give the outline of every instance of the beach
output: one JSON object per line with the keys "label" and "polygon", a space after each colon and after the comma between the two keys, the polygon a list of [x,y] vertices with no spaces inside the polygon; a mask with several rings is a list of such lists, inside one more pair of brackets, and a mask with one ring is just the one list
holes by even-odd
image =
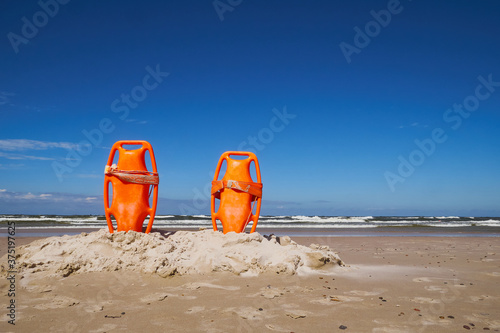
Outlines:
{"label": "beach", "polygon": [[[248,275],[228,270],[192,272],[162,276],[121,267],[115,270],[71,272],[65,276],[46,276],[42,273],[18,272],[15,276],[15,297],[9,297],[9,275],[4,271],[0,285],[3,305],[15,301],[15,326],[8,323],[9,317],[5,315],[0,325],[1,332],[41,331],[48,332],[115,332],[119,331],[220,332],[324,332],[339,331],[362,332],[452,332],[474,330],[500,331],[500,292],[498,288],[500,277],[500,237],[489,237],[361,236],[332,237],[319,235],[312,237],[291,236],[291,240],[306,247],[312,244],[327,246],[339,256],[341,263],[330,264],[326,270],[290,271],[284,269]],[[22,252],[22,246],[35,240],[47,240],[42,237],[16,237],[16,252]],[[0,247],[3,267],[6,267],[7,238],[2,236]],[[225,243],[224,247],[230,252],[233,248]],[[80,230],[91,235],[95,230]],[[269,241],[264,237],[262,244]]]}

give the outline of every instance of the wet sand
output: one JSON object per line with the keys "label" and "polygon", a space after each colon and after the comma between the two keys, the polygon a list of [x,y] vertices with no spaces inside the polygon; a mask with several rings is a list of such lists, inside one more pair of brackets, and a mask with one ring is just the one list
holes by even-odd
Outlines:
{"label": "wet sand", "polygon": [[[471,330],[500,331],[500,237],[296,237],[292,236],[293,240],[302,245],[318,244],[330,246],[348,266],[335,268],[331,274],[316,274],[304,276],[287,276],[266,273],[256,277],[244,277],[222,272],[201,275],[162,277],[123,270],[114,272],[100,272],[73,274],[65,278],[17,279],[15,294],[16,314],[15,327],[7,323],[8,318],[4,313],[0,326],[1,332],[68,332],[168,331],[173,332],[370,332],[458,332]],[[2,304],[7,305],[12,298],[8,296],[9,282],[4,276],[0,282]],[[0,254],[5,255],[7,248],[6,238],[2,237],[0,244]],[[18,237],[15,245],[19,246],[34,239]],[[2,257],[2,265],[6,262],[7,257]]]}

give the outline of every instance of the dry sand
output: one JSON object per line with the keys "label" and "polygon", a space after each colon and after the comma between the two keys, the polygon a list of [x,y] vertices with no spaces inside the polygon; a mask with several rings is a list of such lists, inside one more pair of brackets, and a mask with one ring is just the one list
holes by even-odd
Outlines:
{"label": "dry sand", "polygon": [[[110,236],[101,231],[84,236],[62,237],[40,240],[24,248],[20,246],[23,239],[16,240],[19,266],[23,266],[16,276],[16,326],[9,325],[5,313],[0,324],[0,332],[168,332],[459,332],[471,330],[500,331],[500,238],[477,237],[302,237],[282,238],[282,246],[276,239],[252,235],[225,239],[204,231],[194,237],[182,233],[166,234],[144,245],[144,236]],[[134,245],[161,247],[170,240],[178,245],[165,255],[167,262],[151,257],[153,250],[134,249]],[[4,274],[0,284],[2,304],[7,305],[12,297],[8,297],[9,283]],[[115,257],[133,253],[141,260],[125,260],[118,265]],[[339,266],[338,258],[326,247],[308,246],[312,243],[325,245],[336,251],[346,266]],[[70,273],[61,257],[77,264]],[[2,238],[0,255],[6,254],[6,240]],[[78,246],[71,250],[72,239],[79,239]],[[53,251],[63,248],[67,252],[56,255]],[[5,269],[7,259],[5,255],[0,262]],[[212,238],[213,247],[202,243]],[[224,249],[229,256],[221,255],[219,248]],[[93,240],[87,243],[80,243],[84,238]],[[171,270],[174,261],[178,270]],[[107,263],[103,258],[104,253],[109,259]]]}

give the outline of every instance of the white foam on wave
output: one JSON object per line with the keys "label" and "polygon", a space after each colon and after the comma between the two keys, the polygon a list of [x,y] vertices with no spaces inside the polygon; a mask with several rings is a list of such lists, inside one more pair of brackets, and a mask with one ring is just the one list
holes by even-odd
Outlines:
{"label": "white foam on wave", "polygon": [[[296,225],[284,225],[283,228],[290,229],[316,229],[339,228],[375,228],[379,226],[372,224],[350,224],[344,223],[342,224],[334,224],[324,225],[318,224]],[[273,225],[261,224],[259,223],[257,227],[259,229],[267,229],[280,228],[283,226],[277,225]]]}
{"label": "white foam on wave", "polygon": [[[295,216],[261,216],[257,228],[278,228],[289,229],[312,228],[316,229],[325,228],[361,228],[384,227],[394,227],[398,226],[405,227],[417,226],[448,227],[466,227],[470,226],[485,227],[500,227],[500,220],[496,218],[459,218],[451,217],[447,220],[441,220],[441,217],[400,217],[388,217],[358,216],[336,216],[332,217],[320,216],[308,216],[299,215]],[[103,216],[40,216],[0,215],[0,223],[14,221],[20,229],[52,228],[56,227],[71,228],[94,228],[106,226],[106,221]],[[177,215],[156,215],[153,227],[174,229],[189,228],[209,228],[211,224],[211,216],[202,214],[192,216],[186,215],[181,218]]]}
{"label": "white foam on wave", "polygon": [[3,220],[18,222],[24,221],[28,221],[39,222],[46,221],[67,222],[87,222],[98,221],[98,216],[80,217],[66,217],[56,216],[52,217],[42,216],[1,216],[0,219]]}
{"label": "white foam on wave", "polygon": [[468,227],[472,226],[472,224],[468,222],[463,222],[465,223],[447,223],[437,224],[433,223],[425,224],[426,226],[437,227],[446,227],[444,228],[451,227]]}
{"label": "white foam on wave", "polygon": [[260,219],[266,219],[273,218],[271,219],[277,218],[281,219],[285,218],[289,218],[289,216],[279,215],[281,216],[260,216]]}
{"label": "white foam on wave", "polygon": [[477,221],[473,223],[478,226],[482,226],[499,227],[500,225],[500,220],[487,219],[489,220],[481,221]]}
{"label": "white foam on wave", "polygon": [[297,219],[301,220],[310,219],[319,219],[319,217],[317,216],[312,216],[314,217],[306,216],[299,215],[295,216],[291,216],[292,219]]}
{"label": "white foam on wave", "polygon": [[500,223],[478,223],[477,225],[479,226],[490,227],[500,227]]}
{"label": "white foam on wave", "polygon": [[358,222],[368,222],[366,221],[374,218],[372,216],[358,217],[354,216],[350,217],[330,217],[308,216],[291,216],[291,218],[295,221],[306,222],[329,223]]}
{"label": "white foam on wave", "polygon": [[[27,226],[17,227],[16,225],[16,229],[21,230],[54,230],[54,228],[63,229],[80,229],[84,228],[93,229],[100,229],[107,225],[105,221],[104,222],[104,223],[95,224],[91,225],[74,225],[54,226],[55,225],[49,226]],[[22,237],[22,233],[18,235]]]}

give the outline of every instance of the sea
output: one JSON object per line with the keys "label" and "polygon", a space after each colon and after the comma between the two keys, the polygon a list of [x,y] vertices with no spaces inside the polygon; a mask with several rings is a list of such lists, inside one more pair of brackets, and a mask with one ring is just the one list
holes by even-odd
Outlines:
{"label": "sea", "polygon": [[[341,237],[352,236],[436,236],[465,237],[469,236],[488,237],[500,237],[500,217],[471,217],[449,216],[260,216],[256,230],[263,234],[306,236],[337,236]],[[16,236],[43,236],[80,233],[77,229],[96,229],[107,228],[105,215],[38,215],[4,214],[0,216],[0,236],[7,236],[8,226],[15,225]],[[179,230],[196,230],[213,228],[210,215],[157,215],[154,220],[153,231],[156,229],[172,231]],[[143,226],[147,226],[147,218]]]}

